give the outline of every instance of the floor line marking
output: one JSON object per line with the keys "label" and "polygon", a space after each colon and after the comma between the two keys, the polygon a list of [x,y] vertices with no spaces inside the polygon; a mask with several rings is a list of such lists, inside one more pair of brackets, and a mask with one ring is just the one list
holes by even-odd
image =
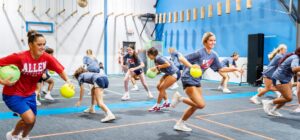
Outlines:
{"label": "floor line marking", "polygon": [[242,132],[252,135],[263,138],[269,140],[274,140],[273,138],[266,136],[265,136],[261,134],[260,134],[250,131],[239,128],[226,124],[211,120],[199,117],[195,117],[201,120],[205,121],[218,125],[232,129]]}

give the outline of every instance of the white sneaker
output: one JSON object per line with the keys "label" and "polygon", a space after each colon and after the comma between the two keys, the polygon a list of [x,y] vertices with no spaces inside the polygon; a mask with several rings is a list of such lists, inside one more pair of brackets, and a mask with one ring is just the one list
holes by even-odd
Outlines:
{"label": "white sneaker", "polygon": [[223,90],[223,86],[219,85],[217,89],[219,90]]}
{"label": "white sneaker", "polygon": [[151,92],[149,91],[147,95],[149,99],[153,99],[154,98]]}
{"label": "white sneaker", "polygon": [[50,93],[47,93],[44,98],[47,100],[55,101],[54,100],[54,99],[51,95]]}
{"label": "white sneaker", "polygon": [[124,101],[129,100],[130,99],[130,95],[127,93],[126,93],[122,96],[121,100]]}
{"label": "white sneaker", "polygon": [[40,101],[38,100],[36,100],[36,104],[37,106],[41,106],[42,105]]}
{"label": "white sneaker", "polygon": [[279,91],[275,91],[276,96],[277,98],[281,97],[281,93]]}
{"label": "white sneaker", "polygon": [[183,123],[185,122],[177,122],[174,126],[173,128],[176,130],[180,131],[184,131],[187,132],[192,131],[192,129],[188,127]]}
{"label": "white sneaker", "polygon": [[223,93],[231,93],[231,92],[228,88],[224,88],[223,91]]}
{"label": "white sneaker", "polygon": [[292,111],[295,113],[300,113],[300,106],[299,106],[294,110]]}
{"label": "white sneaker", "polygon": [[85,108],[84,113],[88,113],[95,114],[96,113],[95,109],[91,109],[91,107],[90,107],[86,109]]}
{"label": "white sneaker", "polygon": [[29,137],[30,136],[26,136],[26,137],[21,138],[18,140],[30,140]]}
{"label": "white sneaker", "polygon": [[262,100],[263,108],[265,112],[266,113],[270,115],[270,113],[273,107],[272,102],[272,100]]}
{"label": "white sneaker", "polygon": [[6,139],[9,140],[19,140],[19,136],[18,135],[14,135],[14,137],[12,134],[13,130],[6,133]]}
{"label": "white sneaker", "polygon": [[282,117],[283,115],[276,110],[277,111],[271,111],[267,114],[271,116]]}
{"label": "white sneaker", "polygon": [[180,98],[182,97],[179,92],[176,91],[173,95],[171,103],[171,105],[174,109],[180,102]]}
{"label": "white sneaker", "polygon": [[256,94],[254,97],[253,95],[250,99],[251,102],[255,104],[260,105],[261,103],[261,101],[260,96],[259,98]]}
{"label": "white sneaker", "polygon": [[176,81],[174,84],[170,86],[170,89],[175,90],[173,89],[177,89],[179,86]]}
{"label": "white sneaker", "polygon": [[112,114],[108,115],[104,118],[102,119],[101,120],[102,123],[111,121],[116,119],[116,117]]}
{"label": "white sneaker", "polygon": [[130,90],[133,91],[138,91],[139,89],[137,85],[133,85],[135,86]]}

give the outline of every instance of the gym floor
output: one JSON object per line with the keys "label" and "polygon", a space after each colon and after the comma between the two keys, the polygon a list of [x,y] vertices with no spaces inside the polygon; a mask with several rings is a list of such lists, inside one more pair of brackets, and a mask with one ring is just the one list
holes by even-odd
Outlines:
{"label": "gym floor", "polygon": [[[94,140],[105,140],[128,139],[133,140],[137,139],[150,140],[195,140],[204,139],[208,140],[225,139],[241,139],[245,140],[262,139],[297,139],[300,135],[300,121],[299,114],[291,113],[298,103],[295,100],[284,107],[280,111],[284,117],[272,117],[263,112],[262,106],[256,105],[249,102],[249,98],[256,93],[257,87],[245,85],[240,86],[233,83],[229,84],[229,88],[234,92],[230,94],[225,94],[216,89],[219,83],[212,81],[203,80],[202,83],[204,97],[206,102],[206,106],[203,110],[199,110],[187,121],[187,125],[194,130],[191,132],[184,132],[174,131],[173,127],[176,122],[181,116],[188,105],[181,103],[175,108],[158,112],[148,112],[147,109],[154,105],[156,99],[151,100],[147,99],[146,92],[138,80],[139,91],[131,91],[131,101],[122,101],[120,100],[124,90],[123,85],[123,77],[119,76],[109,76],[110,83],[109,88],[105,90],[104,101],[117,117],[115,121],[108,123],[101,123],[100,121],[104,116],[103,111],[98,108],[96,114],[83,113],[83,110],[87,108],[90,104],[90,96],[87,94],[90,90],[85,90],[85,96],[81,107],[74,106],[78,99],[79,93],[79,89],[78,84],[74,82],[76,86],[76,96],[70,99],[65,99],[60,96],[59,92],[59,88],[64,82],[58,78],[54,77],[56,82],[52,94],[56,100],[54,102],[43,100],[42,105],[38,107],[38,115],[36,124],[30,135],[30,139],[55,140],[61,139],[70,140],[81,140],[85,139]],[[18,120],[1,100],[0,105],[0,139],[5,139],[6,132],[12,129]],[[147,79],[148,84],[152,92],[157,98],[156,84],[159,79]],[[274,94],[270,92],[264,98],[275,98]],[[172,96],[174,90],[168,90],[169,100]],[[186,96],[181,87],[179,89],[182,95]]]}

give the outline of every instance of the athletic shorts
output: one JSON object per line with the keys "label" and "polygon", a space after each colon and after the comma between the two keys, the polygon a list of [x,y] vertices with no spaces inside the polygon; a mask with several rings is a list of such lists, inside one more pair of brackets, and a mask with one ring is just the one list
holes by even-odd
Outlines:
{"label": "athletic shorts", "polygon": [[135,75],[139,75],[143,72],[142,69],[139,69],[134,71]]}
{"label": "athletic shorts", "polygon": [[[181,76],[181,74],[179,70],[177,72],[170,76],[173,76],[175,79],[176,77],[177,82],[180,78]],[[168,76],[170,75],[165,74],[167,75],[164,75],[164,77]]]}
{"label": "athletic shorts", "polygon": [[188,87],[192,87],[193,86],[197,87],[201,87],[201,83],[197,84],[190,84],[183,82],[182,81],[183,89],[184,89]]}
{"label": "athletic shorts", "polygon": [[49,72],[44,73],[46,74],[46,77],[45,78],[41,77],[38,82],[41,83],[47,81],[49,79],[50,79],[51,76],[47,73]]}
{"label": "athletic shorts", "polygon": [[103,89],[108,88],[109,82],[107,77],[100,77],[98,78],[97,78],[94,84],[95,87],[98,87]]}
{"label": "athletic shorts", "polygon": [[284,82],[279,80],[273,79],[272,78],[272,82],[274,86],[282,84],[286,84],[290,82]]}
{"label": "athletic shorts", "polygon": [[36,115],[37,113],[36,99],[36,95],[35,93],[27,97],[25,97],[14,95],[13,96],[2,94],[3,100],[8,108],[12,111],[21,115],[22,114],[30,109],[31,109],[34,114]]}

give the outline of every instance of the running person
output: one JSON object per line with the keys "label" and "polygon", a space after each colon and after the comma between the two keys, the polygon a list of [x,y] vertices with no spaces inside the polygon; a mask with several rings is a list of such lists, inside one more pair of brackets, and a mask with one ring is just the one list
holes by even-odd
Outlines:
{"label": "running person", "polygon": [[270,62],[268,66],[267,65],[267,69],[262,72],[263,76],[263,78],[265,86],[264,88],[262,87],[261,87],[257,89],[258,93],[250,98],[250,101],[255,104],[261,104],[261,97],[266,93],[269,91],[278,91],[272,83],[272,76],[274,72],[277,68],[279,64],[279,62],[283,57],[287,50],[287,46],[284,44],[280,44],[279,46],[268,55]]}
{"label": "running person", "polygon": [[[36,91],[37,97],[36,95],[37,99],[40,98],[41,98],[41,93],[40,95],[42,87],[45,82],[48,83],[48,87],[46,92],[46,96],[45,94],[44,98],[51,101],[54,101],[54,99],[51,95],[51,92],[54,86],[54,81],[51,77],[49,73],[49,71],[47,68],[46,70],[43,74],[41,79],[38,81]],[[53,51],[53,49],[48,47],[48,48],[45,49],[45,52],[53,56],[54,49]],[[41,103],[39,100],[36,100],[36,102],[38,106],[42,104]]]}
{"label": "running person", "polygon": [[[168,50],[169,54],[171,55],[170,59],[175,65],[179,70],[181,74],[182,71],[184,66],[183,65],[180,61],[179,58],[180,56],[181,58],[182,54],[175,50],[177,49],[173,48],[170,47]],[[176,81],[170,88],[171,89],[177,89],[179,87]]]}
{"label": "running person", "polygon": [[37,108],[36,103],[36,96],[35,92],[37,83],[42,76],[46,69],[50,69],[55,71],[65,81],[70,83],[66,73],[64,71],[64,67],[52,56],[44,52],[45,48],[46,41],[43,35],[32,30],[27,33],[29,50],[11,54],[7,56],[0,59],[0,66],[4,66],[12,64],[16,65],[21,71],[21,76],[19,80],[13,85],[5,80],[0,80],[0,83],[4,85],[3,92],[3,100],[8,108],[12,111],[19,114],[21,118],[18,122],[13,130],[6,133],[6,138],[9,140],[19,139],[19,133],[23,140],[29,140],[29,135],[36,121]]}
{"label": "running person", "polygon": [[277,111],[286,103],[292,101],[292,95],[291,78],[292,80],[294,74],[298,74],[296,75],[299,76],[298,72],[300,72],[299,60],[300,56],[300,48],[297,48],[294,53],[293,53],[286,55],[280,60],[278,68],[275,71],[272,76],[272,80],[273,84],[276,88],[281,94],[282,96],[272,100],[262,100],[263,106],[264,111],[269,115],[274,116],[283,116]]}
{"label": "running person", "polygon": [[92,96],[91,101],[92,106],[88,108],[90,110],[87,112],[95,113],[94,104],[97,103],[100,108],[105,112],[105,118],[101,119],[101,122],[107,122],[115,119],[115,117],[114,115],[104,103],[103,98],[103,92],[105,88],[108,88],[109,82],[107,76],[103,74],[97,73],[89,72],[82,67],[81,67],[77,69],[73,75],[75,77],[79,84],[80,88],[80,98],[76,105],[81,105],[82,100],[84,92],[84,86],[83,84],[85,83],[93,85],[91,95]]}
{"label": "running person", "polygon": [[193,113],[198,109],[202,109],[205,107],[205,103],[204,99],[202,95],[201,81],[201,77],[199,78],[193,78],[190,74],[190,68],[201,68],[203,72],[209,68],[213,69],[215,71],[225,72],[229,72],[238,71],[242,73],[242,70],[235,68],[230,68],[226,67],[222,68],[222,66],[219,60],[218,56],[216,52],[212,50],[216,42],[216,38],[214,34],[210,32],[208,32],[203,35],[202,40],[204,47],[199,50],[184,57],[179,58],[181,62],[185,65],[181,78],[184,89],[189,98],[183,97],[178,94],[174,94],[172,100],[172,106],[175,107],[181,101],[190,106],[184,113],[180,120],[178,120],[174,127],[175,130],[184,131],[192,131],[192,129],[188,127],[183,123],[188,120]]}
{"label": "running person", "polygon": [[[218,88],[218,89],[223,91],[223,93],[231,93],[231,92],[228,88],[227,84],[229,80],[230,76],[229,78],[228,72],[217,72],[221,75],[222,79],[220,84]],[[227,58],[222,61],[221,60],[221,65],[224,67],[233,67],[237,68],[236,61],[237,61],[239,57],[238,53],[234,52],[231,57]],[[238,77],[238,76],[235,72],[234,74]]]}
{"label": "running person", "polygon": [[[147,111],[155,111],[153,112],[160,111],[161,108],[162,109],[170,107],[170,103],[169,103],[166,91],[167,87],[168,88],[175,83],[176,83],[177,80],[180,79],[180,72],[179,70],[171,61],[164,57],[160,55],[158,55],[158,51],[156,48],[152,47],[147,52],[148,57],[152,60],[154,60],[155,65],[156,66],[150,69],[153,71],[159,71],[165,73],[165,75],[161,77],[161,78],[157,86],[157,91],[158,89],[159,93],[157,100],[157,103],[150,109]],[[164,100],[164,102],[162,106],[159,106],[163,98]]]}
{"label": "running person", "polygon": [[153,98],[153,96],[149,89],[147,84],[146,83],[144,73],[142,69],[144,66],[144,64],[137,55],[137,54],[134,50],[134,46],[130,44],[127,49],[127,52],[128,54],[124,56],[123,61],[123,68],[126,64],[128,68],[128,69],[125,75],[124,82],[125,93],[121,99],[124,100],[129,100],[130,98],[129,92],[128,89],[128,83],[131,78],[135,76],[138,76],[140,79],[144,87],[147,92],[147,96],[150,98]]}

